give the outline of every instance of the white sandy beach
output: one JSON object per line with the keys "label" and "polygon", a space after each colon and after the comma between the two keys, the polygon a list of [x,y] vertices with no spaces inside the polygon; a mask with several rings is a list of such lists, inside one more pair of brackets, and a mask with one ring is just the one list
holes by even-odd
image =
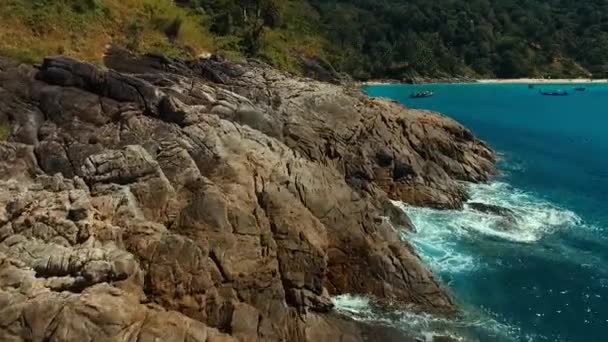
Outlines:
{"label": "white sandy beach", "polygon": [[400,84],[404,84],[404,83],[396,81],[387,81],[374,80],[370,81],[365,81],[357,82],[355,83],[364,86],[370,86],[383,85]]}
{"label": "white sandy beach", "polygon": [[[463,83],[489,83],[512,84],[573,84],[602,83],[608,83],[608,79],[587,79],[583,78],[571,79],[549,79],[527,78],[521,78],[519,79],[483,79],[473,80]],[[359,85],[364,86],[386,85],[397,84],[407,84],[396,81],[372,80],[373,81],[358,82]],[[425,83],[418,83],[421,84],[443,83],[441,82],[429,82]]]}
{"label": "white sandy beach", "polygon": [[495,83],[530,84],[565,84],[590,83],[608,83],[608,79],[586,79],[582,78],[576,79],[544,79],[524,78],[519,79],[483,79],[475,81],[481,83]]}

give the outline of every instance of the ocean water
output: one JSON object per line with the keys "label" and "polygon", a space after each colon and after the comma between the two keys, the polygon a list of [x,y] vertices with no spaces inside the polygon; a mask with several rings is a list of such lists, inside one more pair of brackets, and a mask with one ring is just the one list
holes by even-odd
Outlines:
{"label": "ocean water", "polygon": [[[423,259],[453,293],[464,313],[460,319],[450,321],[431,317],[417,316],[406,312],[392,313],[380,312],[363,298],[344,296],[334,299],[340,310],[362,319],[379,320],[422,333],[445,333],[475,341],[551,341],[598,342],[608,341],[608,85],[592,84],[583,92],[573,92],[573,85],[543,85],[530,90],[526,84],[437,84],[414,86],[399,85],[371,86],[365,89],[370,95],[394,99],[409,107],[435,110],[458,120],[499,152],[501,174],[488,184],[468,185],[471,201],[498,205],[513,210],[515,219],[505,223],[505,218],[477,212],[467,207],[461,211],[443,211],[411,207],[398,203],[410,216],[418,229],[417,233],[403,233],[403,238],[412,242]],[[537,90],[541,89],[567,89],[572,95],[564,97],[541,96]],[[435,97],[409,100],[409,94],[421,90],[433,90]]]}

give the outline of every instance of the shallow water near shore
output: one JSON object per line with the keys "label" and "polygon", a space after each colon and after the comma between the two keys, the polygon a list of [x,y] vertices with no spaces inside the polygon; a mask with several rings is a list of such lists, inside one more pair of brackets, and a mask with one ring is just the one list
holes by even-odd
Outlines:
{"label": "shallow water near shore", "polygon": [[[493,204],[509,209],[515,218],[506,229],[503,217],[478,212],[467,206],[461,211],[442,211],[402,206],[412,219],[418,230],[415,234],[403,233],[403,238],[412,242],[423,259],[451,290],[465,313],[462,319],[450,321],[404,313],[381,313],[362,298],[342,297],[336,299],[339,309],[360,319],[378,320],[407,329],[446,334],[482,341],[605,341],[608,331],[608,190],[608,84],[589,84],[584,92],[573,91],[574,85],[537,85],[533,90],[524,84],[435,84],[431,85],[386,85],[364,87],[369,95],[391,98],[413,108],[429,109],[443,113],[461,122],[500,153],[500,175],[489,184],[469,185],[470,202]],[[569,96],[559,97],[541,96],[538,89],[549,90],[563,89],[570,92]],[[410,93],[430,89],[436,94],[431,98],[409,99]]]}

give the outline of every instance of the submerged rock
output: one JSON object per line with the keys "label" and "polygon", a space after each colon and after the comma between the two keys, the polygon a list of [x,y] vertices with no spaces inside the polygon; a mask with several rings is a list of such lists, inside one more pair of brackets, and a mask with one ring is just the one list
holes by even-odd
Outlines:
{"label": "submerged rock", "polygon": [[391,197],[411,204],[450,208],[460,206],[465,194],[458,180],[484,181],[493,173],[494,154],[459,123],[433,113],[409,110],[344,87],[290,77],[257,62],[237,65],[214,58],[192,62],[176,61],[159,56],[136,57],[123,52],[108,55],[108,70],[64,57],[47,58],[39,70],[9,63],[0,72],[0,123],[11,126],[9,141],[0,144],[0,243],[0,340],[29,340],[298,341],[363,341],[366,337],[361,327],[333,313],[330,295],[347,293],[362,294],[420,311],[449,315],[457,311],[450,297],[386,219],[399,226],[411,226],[407,215],[386,204]]}
{"label": "submerged rock", "polygon": [[517,213],[511,209],[501,206],[477,202],[467,202],[466,206],[471,209],[477,211],[481,213],[493,215],[501,218],[493,223],[492,228],[496,229],[500,231],[513,231],[518,229],[518,219],[519,217]]}
{"label": "submerged rock", "polygon": [[467,202],[466,205],[470,208],[477,211],[484,213],[491,214],[499,216],[508,217],[515,217],[516,213],[512,210],[508,208],[496,205],[489,204],[477,202]]}

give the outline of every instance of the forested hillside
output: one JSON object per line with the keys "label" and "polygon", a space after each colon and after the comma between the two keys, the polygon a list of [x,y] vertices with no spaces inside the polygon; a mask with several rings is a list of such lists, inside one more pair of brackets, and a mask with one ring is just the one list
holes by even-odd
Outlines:
{"label": "forested hillside", "polygon": [[[301,57],[318,56],[330,62],[337,69],[361,79],[374,78],[407,78],[417,76],[439,77],[453,75],[480,77],[512,77],[531,76],[560,77],[581,76],[608,77],[608,1],[602,0],[258,0],[1,0],[0,5],[0,50],[34,58],[52,48],[69,53],[85,55],[98,48],[95,43],[115,41],[141,51],[158,50],[175,54],[223,51],[229,57],[258,57],[286,70],[298,73]],[[38,46],[36,38],[50,36]]]}
{"label": "forested hillside", "polygon": [[608,63],[608,1],[602,0],[414,0],[365,0],[333,1],[311,0],[322,15],[323,29],[332,44],[331,59],[338,65],[356,74],[364,75],[368,72],[373,77],[388,76],[399,77],[403,71],[414,70],[426,74],[473,74],[502,77],[515,77],[527,75],[564,76],[582,73],[575,63],[579,64],[597,76],[606,76]]}

